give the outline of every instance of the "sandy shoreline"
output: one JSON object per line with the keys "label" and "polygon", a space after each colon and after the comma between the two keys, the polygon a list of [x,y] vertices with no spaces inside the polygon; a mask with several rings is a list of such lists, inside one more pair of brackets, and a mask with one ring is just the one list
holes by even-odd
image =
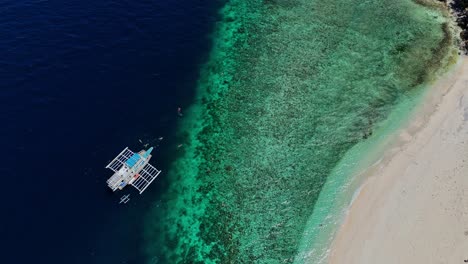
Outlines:
{"label": "sandy shoreline", "polygon": [[413,263],[464,263],[468,258],[468,74],[468,57],[462,57],[456,67],[444,78],[436,83],[420,110],[416,111],[415,116],[405,129],[399,131],[398,142],[385,154],[389,156],[369,172],[369,177],[357,195],[335,238],[330,250],[329,263],[357,263],[361,264],[372,263]]}

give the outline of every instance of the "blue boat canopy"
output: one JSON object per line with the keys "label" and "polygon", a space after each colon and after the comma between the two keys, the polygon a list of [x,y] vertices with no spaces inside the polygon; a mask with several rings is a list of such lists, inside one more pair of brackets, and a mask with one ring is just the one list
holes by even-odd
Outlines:
{"label": "blue boat canopy", "polygon": [[130,168],[132,168],[141,158],[141,157],[138,153],[134,153],[126,162],[126,165]]}

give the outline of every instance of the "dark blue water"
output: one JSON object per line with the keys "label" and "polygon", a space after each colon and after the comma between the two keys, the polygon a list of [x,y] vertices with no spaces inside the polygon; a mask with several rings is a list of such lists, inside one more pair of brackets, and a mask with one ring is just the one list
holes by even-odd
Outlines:
{"label": "dark blue water", "polygon": [[0,234],[2,263],[143,263],[143,239],[142,228],[144,212],[157,201],[158,195],[166,184],[163,173],[141,197],[133,190],[130,203],[124,206],[116,204],[123,192],[113,194],[108,191],[105,181],[112,173],[103,167],[127,145],[136,152],[143,147],[139,139],[145,144],[156,145],[160,136],[164,137],[151,162],[164,170],[171,159],[169,153],[177,142],[173,136],[177,122],[177,108],[189,105],[193,97],[199,68],[206,58],[210,48],[210,34],[215,24],[220,3],[196,0],[148,1],[14,1],[0,2],[0,140],[1,152],[0,173],[3,185],[0,192],[1,204]]}

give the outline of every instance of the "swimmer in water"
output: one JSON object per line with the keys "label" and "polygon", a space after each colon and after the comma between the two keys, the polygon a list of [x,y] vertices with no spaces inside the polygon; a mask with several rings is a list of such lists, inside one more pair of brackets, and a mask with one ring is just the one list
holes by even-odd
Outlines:
{"label": "swimmer in water", "polygon": [[183,116],[181,107],[178,107],[177,112],[180,117]]}

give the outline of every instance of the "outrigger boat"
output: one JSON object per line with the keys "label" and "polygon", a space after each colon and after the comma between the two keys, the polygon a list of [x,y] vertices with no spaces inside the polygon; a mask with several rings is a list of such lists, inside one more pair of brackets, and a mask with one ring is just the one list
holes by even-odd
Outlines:
{"label": "outrigger boat", "polygon": [[153,146],[147,150],[142,150],[136,154],[127,147],[105,167],[115,172],[107,181],[108,186],[114,191],[121,190],[127,185],[131,185],[137,189],[140,194],[154,181],[161,171],[157,169],[148,163],[152,156],[151,153]]}

